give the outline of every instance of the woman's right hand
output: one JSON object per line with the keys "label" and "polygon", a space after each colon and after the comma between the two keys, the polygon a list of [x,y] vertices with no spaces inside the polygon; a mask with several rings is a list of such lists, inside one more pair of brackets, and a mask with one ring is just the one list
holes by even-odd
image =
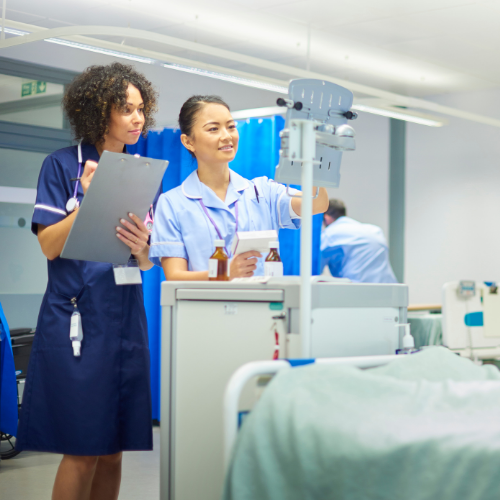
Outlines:
{"label": "woman's right hand", "polygon": [[98,165],[95,161],[89,160],[85,164],[83,173],[81,176],[80,181],[84,195],[85,195],[88,188],[90,184],[96,169]]}
{"label": "woman's right hand", "polygon": [[230,269],[230,279],[241,277],[252,277],[257,266],[257,259],[262,257],[261,253],[256,251],[250,251],[238,255],[233,258],[231,262]]}

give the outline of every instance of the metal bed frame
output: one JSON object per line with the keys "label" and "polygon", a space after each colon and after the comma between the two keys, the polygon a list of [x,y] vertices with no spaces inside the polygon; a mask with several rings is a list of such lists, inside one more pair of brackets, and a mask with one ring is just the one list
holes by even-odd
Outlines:
{"label": "metal bed frame", "polygon": [[366,356],[335,358],[297,359],[254,362],[248,363],[240,367],[232,376],[226,386],[224,397],[223,421],[224,423],[224,460],[225,470],[228,470],[233,449],[237,436],[239,424],[238,411],[238,402],[242,391],[246,383],[253,377],[261,375],[273,375],[281,371],[314,363],[321,364],[354,366],[362,369],[372,368],[384,365],[399,357],[399,355],[383,355],[379,356]]}

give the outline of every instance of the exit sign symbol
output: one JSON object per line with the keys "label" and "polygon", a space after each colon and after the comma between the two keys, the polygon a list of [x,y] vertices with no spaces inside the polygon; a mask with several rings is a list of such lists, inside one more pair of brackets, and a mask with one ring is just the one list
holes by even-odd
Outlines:
{"label": "exit sign symbol", "polygon": [[21,97],[29,96],[35,94],[46,93],[47,89],[47,83],[44,81],[34,81],[30,82],[22,83]]}
{"label": "exit sign symbol", "polygon": [[36,84],[36,92],[37,94],[41,93],[45,93],[47,85],[46,82],[42,81],[37,81]]}
{"label": "exit sign symbol", "polygon": [[31,95],[32,93],[32,83],[30,82],[26,83],[23,83],[22,86],[22,90],[21,95],[22,97]]}

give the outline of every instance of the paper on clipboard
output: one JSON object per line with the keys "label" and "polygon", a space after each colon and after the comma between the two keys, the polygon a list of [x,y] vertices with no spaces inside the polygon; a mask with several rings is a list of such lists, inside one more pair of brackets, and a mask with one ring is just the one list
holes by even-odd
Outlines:
{"label": "paper on clipboard", "polygon": [[90,185],[84,197],[61,254],[62,258],[120,264],[126,264],[130,256],[130,248],[116,237],[116,228],[121,218],[128,220],[127,214],[131,212],[143,219],[145,218],[161,183],[168,161],[135,156],[105,151],[102,155]]}

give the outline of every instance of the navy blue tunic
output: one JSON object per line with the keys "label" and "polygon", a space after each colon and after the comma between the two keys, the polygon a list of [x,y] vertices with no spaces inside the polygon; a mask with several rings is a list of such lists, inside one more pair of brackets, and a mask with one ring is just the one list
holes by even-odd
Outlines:
{"label": "navy blue tunic", "polygon": [[[32,450],[74,455],[93,456],[112,454],[127,450],[152,450],[152,424],[147,326],[141,285],[116,286],[111,264],[63,259],[57,258],[48,262],[48,283],[39,315],[27,377],[18,432],[17,449]],[[62,221],[67,215],[65,208],[67,201],[73,194],[75,183],[69,180],[78,176],[77,146],[56,151],[44,160],[39,179],[36,204],[32,221],[32,230],[36,235],[38,223],[47,226]],[[81,357],[74,357],[69,335],[72,297],[76,297],[82,320],[83,334]],[[99,156],[94,145],[82,145],[83,166],[88,159],[99,161]],[[79,184],[78,199],[82,200],[83,192]]]}

